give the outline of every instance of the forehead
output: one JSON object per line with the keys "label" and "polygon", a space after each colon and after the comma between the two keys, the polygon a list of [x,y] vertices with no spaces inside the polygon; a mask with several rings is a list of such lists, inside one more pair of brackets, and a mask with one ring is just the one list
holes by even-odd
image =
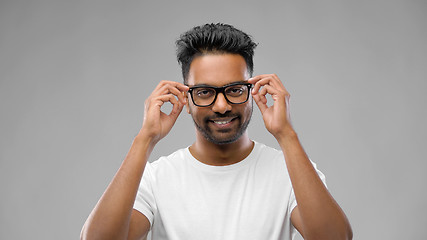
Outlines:
{"label": "forehead", "polygon": [[235,82],[240,82],[249,78],[249,74],[248,72],[246,63],[243,57],[237,54],[206,54],[208,55],[197,56],[191,63],[187,82],[190,86],[195,85],[202,85],[221,86],[229,84]]}

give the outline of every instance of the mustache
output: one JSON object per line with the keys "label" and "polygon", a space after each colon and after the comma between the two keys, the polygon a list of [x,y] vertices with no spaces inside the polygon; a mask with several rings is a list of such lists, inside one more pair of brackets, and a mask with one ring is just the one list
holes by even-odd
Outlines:
{"label": "mustache", "polygon": [[207,115],[204,119],[207,123],[207,121],[211,121],[211,119],[226,118],[236,118],[240,117],[240,114],[225,113],[225,114],[216,113],[216,114],[208,116]]}

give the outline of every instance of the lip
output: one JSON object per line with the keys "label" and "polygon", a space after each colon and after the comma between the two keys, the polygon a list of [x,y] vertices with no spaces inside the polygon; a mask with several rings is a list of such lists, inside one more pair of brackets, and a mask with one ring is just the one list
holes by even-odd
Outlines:
{"label": "lip", "polygon": [[234,123],[237,118],[238,117],[233,117],[229,118],[224,118],[210,119],[209,122],[216,127],[219,128],[223,129],[224,128],[229,128]]}

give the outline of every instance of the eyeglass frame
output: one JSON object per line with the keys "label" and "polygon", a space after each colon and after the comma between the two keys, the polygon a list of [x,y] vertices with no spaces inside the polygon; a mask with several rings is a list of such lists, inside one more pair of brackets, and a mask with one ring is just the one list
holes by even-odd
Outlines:
{"label": "eyeglass frame", "polygon": [[[249,100],[250,90],[252,88],[253,84],[246,82],[236,82],[234,83],[228,84],[221,87],[217,87],[208,85],[201,85],[189,86],[187,85],[189,88],[188,92],[194,105],[200,107],[208,107],[214,104],[217,98],[219,93],[222,93],[227,102],[231,104],[241,104],[245,103]],[[225,93],[225,89],[232,86],[236,86],[234,85],[246,85],[248,88],[248,93],[245,101],[238,103],[234,103],[230,101],[227,97]],[[211,88],[215,90],[215,96],[212,102],[208,105],[202,105],[196,104],[193,98],[193,93],[192,95],[193,90],[198,88]]]}

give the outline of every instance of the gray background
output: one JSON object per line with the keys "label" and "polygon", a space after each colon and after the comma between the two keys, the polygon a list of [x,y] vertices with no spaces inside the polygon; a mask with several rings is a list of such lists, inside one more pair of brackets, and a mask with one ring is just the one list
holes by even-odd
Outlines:
{"label": "gray background", "polygon": [[[181,81],[180,69],[176,63],[174,41],[184,31],[194,26],[208,22],[227,22],[248,32],[260,43],[255,56],[255,74],[277,73],[291,93],[291,107],[293,123],[308,154],[326,175],[329,188],[350,219],[356,239],[421,239],[426,237],[426,170],[427,74],[427,1],[370,0],[354,1],[221,1],[90,1],[40,0],[34,1],[0,0],[0,191],[1,195],[0,224],[0,239],[76,239],[85,220],[117,170],[142,122],[144,101],[161,79]],[[170,134],[154,150],[151,160],[194,142],[194,128],[189,115],[183,112]],[[249,132],[253,139],[277,147],[275,140],[264,128],[259,111],[255,109]]]}

